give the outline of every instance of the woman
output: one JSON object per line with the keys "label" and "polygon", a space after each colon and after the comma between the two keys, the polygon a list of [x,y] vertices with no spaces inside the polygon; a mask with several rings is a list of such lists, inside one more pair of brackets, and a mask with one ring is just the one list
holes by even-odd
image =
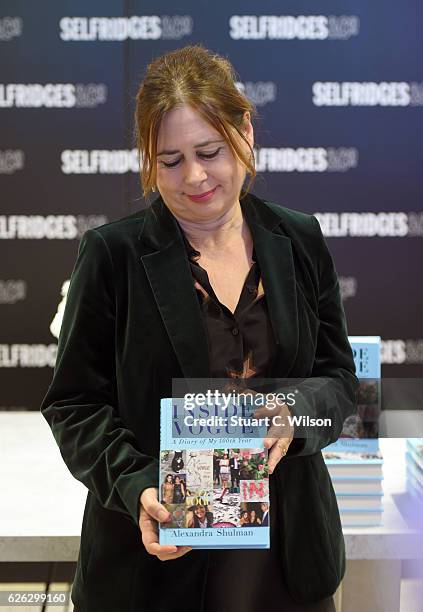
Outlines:
{"label": "woman", "polygon": [[213,455],[213,483],[215,484],[219,484],[220,480],[220,459],[216,452],[214,452]]}
{"label": "woman", "polygon": [[213,514],[209,511],[209,507],[201,504],[197,504],[194,506],[189,508],[189,513],[192,515],[187,522],[187,527],[198,528],[211,528],[213,524]]}
{"label": "woman", "polygon": [[249,526],[250,522],[250,519],[249,512],[245,510],[242,510],[240,516],[239,526],[244,527],[245,527]]}
{"label": "woman", "polygon": [[251,510],[250,515],[250,522],[249,526],[254,526],[256,527],[261,525],[261,522],[259,518],[258,518],[255,510]]}
{"label": "woman", "polygon": [[162,485],[162,503],[166,503],[168,504],[173,503],[174,493],[174,486],[173,477],[170,473],[166,477],[165,481]]}
{"label": "woman", "polygon": [[173,503],[183,503],[185,499],[185,486],[184,482],[179,475],[175,475],[174,480]]}
{"label": "woman", "polygon": [[[187,612],[220,609],[253,612],[278,603],[281,610],[334,611],[332,597],[345,571],[344,543],[335,495],[320,450],[339,436],[344,418],[352,411],[357,383],[334,266],[316,218],[260,199],[248,191],[254,175],[252,104],[235,86],[236,76],[228,61],[196,45],[163,55],[150,64],[137,96],[136,118],[139,148],[142,154],[142,184],[146,198],[154,188],[160,194],[147,209],[84,234],[70,284],[53,380],[41,408],[72,474],[89,488],[82,528],[80,552],[72,594],[76,612],[157,611],[181,606]],[[157,499],[160,398],[172,396],[172,378],[249,377],[303,378],[298,405],[288,408],[296,414],[331,416],[333,428],[302,437],[269,438],[270,507],[277,520],[270,519],[271,547],[267,550],[192,550],[188,547],[159,546],[156,525],[171,517]],[[233,579],[233,567],[261,578],[238,587]],[[178,585],[177,590],[156,588],[155,584]],[[280,409],[285,418],[289,410],[284,404]],[[248,173],[250,184],[242,188]]]}
{"label": "woman", "polygon": [[225,494],[229,489],[230,472],[229,461],[228,453],[224,453],[223,458],[219,459],[220,475],[220,479],[221,493],[220,497],[216,498],[216,501],[222,502]]}

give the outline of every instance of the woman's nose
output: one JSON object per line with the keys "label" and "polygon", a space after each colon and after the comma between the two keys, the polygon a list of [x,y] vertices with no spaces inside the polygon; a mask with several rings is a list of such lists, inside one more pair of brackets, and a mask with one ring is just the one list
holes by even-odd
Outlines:
{"label": "woman's nose", "polygon": [[203,165],[201,161],[198,160],[190,161],[187,160],[185,164],[185,180],[186,184],[192,186],[197,185],[201,182],[207,179],[207,174]]}

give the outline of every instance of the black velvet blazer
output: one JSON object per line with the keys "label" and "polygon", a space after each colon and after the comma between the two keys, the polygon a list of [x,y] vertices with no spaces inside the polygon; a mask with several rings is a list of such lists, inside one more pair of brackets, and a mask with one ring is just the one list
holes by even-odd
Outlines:
{"label": "black velvet blazer", "polygon": [[[207,340],[183,239],[175,219],[159,196],[150,208],[86,232],[82,239],[67,298],[53,379],[41,407],[70,472],[88,488],[79,556],[72,596],[78,612],[124,612],[178,609],[200,612],[209,551],[193,551],[176,560],[163,562],[145,552],[138,525],[139,495],[147,487],[158,487],[159,398],[171,396],[172,378],[209,376]],[[300,602],[314,602],[334,593],[345,572],[344,544],[336,497],[320,450],[339,436],[344,418],[352,411],[357,382],[334,265],[316,218],[249,195],[240,201],[253,237],[277,345],[274,377],[309,378],[314,399],[326,385],[325,412],[334,419],[330,433],[294,440],[286,457],[280,462],[270,480],[278,495],[283,574],[292,597]],[[302,407],[302,414],[318,415],[323,403],[312,400]],[[327,392],[328,378],[338,383]]]}

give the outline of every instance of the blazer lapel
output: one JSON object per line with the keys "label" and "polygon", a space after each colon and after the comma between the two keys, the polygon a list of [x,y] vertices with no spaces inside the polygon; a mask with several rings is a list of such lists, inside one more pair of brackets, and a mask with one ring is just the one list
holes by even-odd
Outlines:
{"label": "blazer lapel", "polygon": [[[188,378],[205,378],[210,376],[210,366],[207,334],[192,279],[191,272],[181,232],[176,220],[159,196],[147,211],[139,237],[143,244],[150,248],[150,252],[140,257],[150,283],[158,307],[184,376]],[[282,233],[280,216],[261,200],[251,193],[240,200],[242,209],[250,229],[262,276],[270,318],[278,347],[277,376],[283,378],[288,376],[297,355],[299,337],[295,269],[290,238]]]}
{"label": "blazer lapel", "polygon": [[154,251],[143,255],[141,259],[163,321],[185,378],[205,378],[210,376],[208,341],[197,296],[193,284],[192,276],[180,229],[175,219],[159,197],[147,211],[143,227],[138,238]]}
{"label": "blazer lapel", "polygon": [[288,236],[284,235],[280,227],[281,219],[279,215],[255,196],[249,194],[240,201],[252,235],[255,249],[261,272],[269,313],[278,347],[278,358],[274,374],[281,378],[287,377],[293,366],[298,350],[299,335],[295,270],[291,240]]}

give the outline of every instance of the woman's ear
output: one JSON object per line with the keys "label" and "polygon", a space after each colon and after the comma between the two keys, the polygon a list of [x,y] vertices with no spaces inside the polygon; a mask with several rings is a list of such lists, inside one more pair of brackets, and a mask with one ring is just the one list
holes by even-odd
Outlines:
{"label": "woman's ear", "polygon": [[251,116],[249,111],[244,112],[243,121],[243,130],[245,135],[250,145],[252,149],[254,145],[254,130],[251,121]]}

